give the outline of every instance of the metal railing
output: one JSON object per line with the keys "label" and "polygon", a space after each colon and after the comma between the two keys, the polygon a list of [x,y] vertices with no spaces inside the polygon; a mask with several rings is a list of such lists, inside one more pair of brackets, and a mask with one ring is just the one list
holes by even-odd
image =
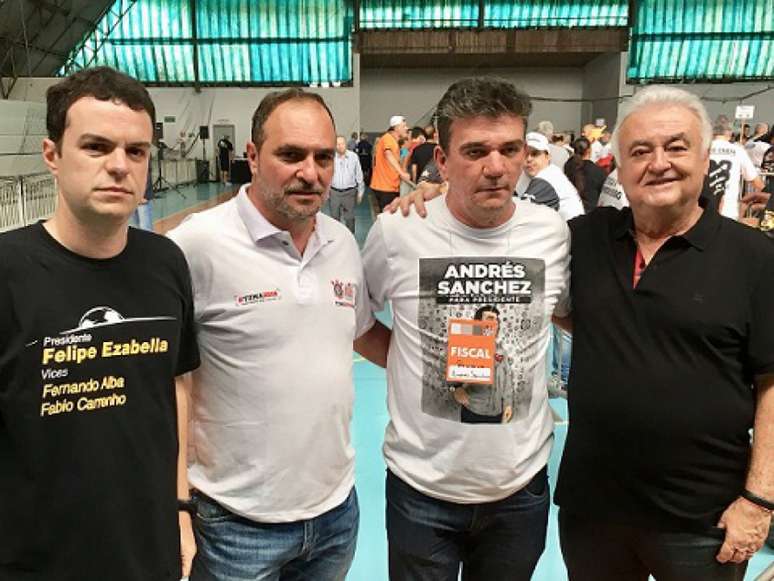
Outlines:
{"label": "metal railing", "polygon": [[[173,186],[177,186],[193,183],[197,180],[196,169],[196,159],[188,159],[170,160],[166,159],[161,162],[161,169],[163,178]],[[159,168],[158,162],[154,160],[151,166],[151,177],[153,184],[157,183]]]}
{"label": "metal railing", "polygon": [[56,206],[57,194],[55,179],[51,174],[43,173],[7,178],[0,178],[0,232],[15,229],[49,217],[53,214]]}
{"label": "metal railing", "polygon": [[[51,217],[56,207],[57,191],[55,179],[49,172],[15,177],[0,177],[0,232],[11,230]],[[173,186],[178,186],[196,182],[196,159],[183,159],[181,160],[164,160],[161,167],[164,179]],[[158,163],[152,163],[152,179],[155,184],[159,169]]]}

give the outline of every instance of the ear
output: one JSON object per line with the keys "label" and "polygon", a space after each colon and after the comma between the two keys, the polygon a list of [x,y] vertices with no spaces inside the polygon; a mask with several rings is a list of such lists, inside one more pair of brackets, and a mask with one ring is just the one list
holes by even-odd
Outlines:
{"label": "ear", "polygon": [[259,150],[252,141],[248,141],[246,145],[246,149],[248,165],[250,169],[252,176],[256,174],[258,167],[258,158]]}
{"label": "ear", "polygon": [[434,150],[434,160],[444,181],[448,180],[447,173],[447,163],[448,159],[445,153],[440,145],[437,145]]}
{"label": "ear", "polygon": [[56,143],[46,137],[42,143],[42,153],[44,162],[50,171],[54,176],[58,176],[58,161],[61,156],[60,155]]}

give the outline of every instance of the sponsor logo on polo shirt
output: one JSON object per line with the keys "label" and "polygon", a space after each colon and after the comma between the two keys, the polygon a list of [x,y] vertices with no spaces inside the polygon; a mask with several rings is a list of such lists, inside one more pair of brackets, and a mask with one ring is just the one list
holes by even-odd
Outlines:
{"label": "sponsor logo on polo shirt", "polygon": [[353,282],[343,282],[336,279],[331,280],[336,306],[355,308],[357,288],[357,284]]}
{"label": "sponsor logo on polo shirt", "polygon": [[279,289],[273,289],[257,292],[249,293],[242,295],[236,295],[234,298],[237,306],[248,306],[253,304],[273,301],[277,301],[281,299],[281,294]]}

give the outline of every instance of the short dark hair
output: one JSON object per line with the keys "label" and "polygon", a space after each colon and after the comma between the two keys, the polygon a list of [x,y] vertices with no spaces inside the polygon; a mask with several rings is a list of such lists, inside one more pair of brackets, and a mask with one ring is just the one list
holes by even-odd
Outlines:
{"label": "short dark hair", "polygon": [[421,136],[426,138],[427,136],[425,130],[421,127],[417,126],[413,126],[410,131],[410,135],[412,139],[415,139]]}
{"label": "short dark hair", "polygon": [[435,127],[431,124],[424,127],[424,132],[425,130],[426,137],[429,141],[434,139],[436,135],[436,131]]}
{"label": "short dark hair", "polygon": [[526,127],[532,107],[530,97],[524,92],[518,89],[509,81],[493,77],[480,77],[476,78],[467,78],[456,82],[449,87],[439,102],[436,109],[439,143],[445,151],[448,147],[450,140],[451,125],[454,120],[484,116],[494,118],[504,115],[510,115],[522,118]]}
{"label": "short dark hair", "polygon": [[500,312],[495,305],[485,305],[478,308],[475,312],[473,318],[475,320],[482,320],[484,312],[493,312],[499,318]]}
{"label": "short dark hair", "polygon": [[90,97],[103,101],[113,101],[122,103],[134,110],[147,112],[153,126],[156,116],[154,104],[146,88],[138,81],[132,77],[105,66],[85,69],[76,72],[49,88],[46,93],[47,109],[46,122],[48,137],[60,147],[62,138],[67,125],[67,113],[72,105],[81,98]]}
{"label": "short dark hair", "polygon": [[315,93],[308,92],[300,88],[295,87],[280,91],[274,91],[267,94],[261,101],[252,118],[251,139],[256,148],[260,149],[265,137],[263,129],[266,122],[273,111],[283,103],[294,100],[303,100],[315,102],[324,108],[330,118],[335,130],[335,122],[332,114],[322,97]]}

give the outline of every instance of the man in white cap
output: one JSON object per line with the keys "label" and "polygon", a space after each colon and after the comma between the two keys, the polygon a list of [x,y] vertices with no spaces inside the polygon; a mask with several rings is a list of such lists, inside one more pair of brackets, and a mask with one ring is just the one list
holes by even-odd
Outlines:
{"label": "man in white cap", "polygon": [[551,163],[548,140],[543,134],[536,132],[531,132],[526,135],[527,154],[524,169],[526,176],[530,178],[528,187],[521,197],[536,203],[546,205],[557,210],[565,221],[577,216],[584,213],[582,203],[576,189],[560,169]]}
{"label": "man in white cap", "polygon": [[554,134],[554,124],[550,121],[540,121],[537,126],[537,132],[545,136],[548,142],[550,158],[550,163],[554,165],[563,171],[565,164],[571,155],[569,151],[563,147],[552,143],[552,139]]}
{"label": "man in white cap", "polygon": [[400,148],[397,140],[408,138],[408,128],[405,118],[399,115],[395,115],[390,118],[388,131],[380,137],[375,147],[374,156],[374,166],[370,186],[376,197],[380,211],[388,204],[399,195],[401,181],[410,182],[410,176],[400,165]]}

